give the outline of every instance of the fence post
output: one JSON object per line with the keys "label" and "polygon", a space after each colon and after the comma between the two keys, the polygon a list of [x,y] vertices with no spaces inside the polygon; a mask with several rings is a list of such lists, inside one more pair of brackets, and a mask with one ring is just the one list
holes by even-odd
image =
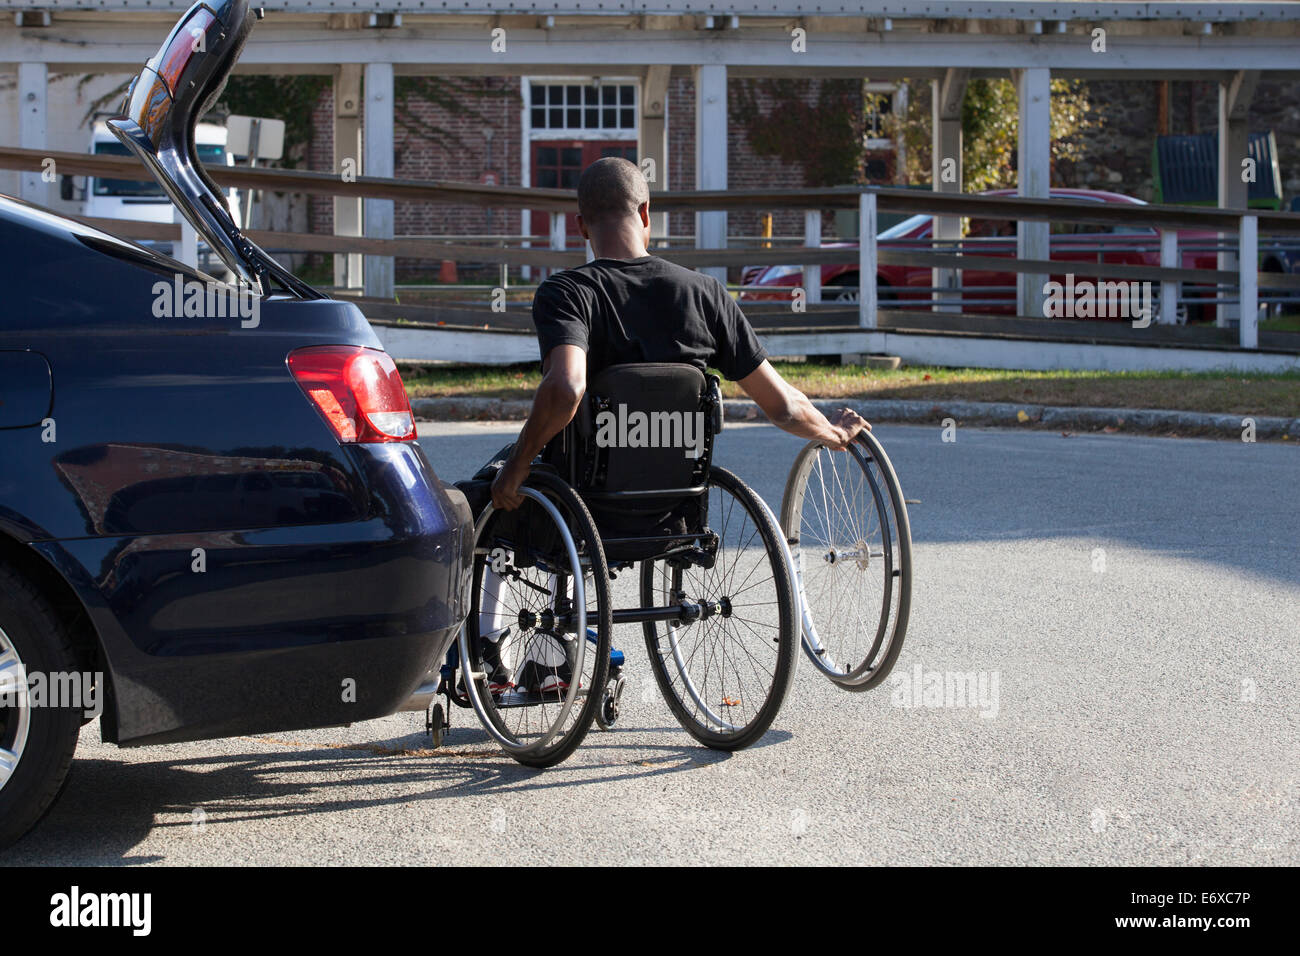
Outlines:
{"label": "fence post", "polygon": [[877,250],[876,246],[877,224],[877,196],[870,190],[860,193],[859,210],[859,327],[873,329],[877,327]]}
{"label": "fence post", "polygon": [[[728,67],[722,63],[707,63],[694,67],[695,91],[695,188],[702,190],[726,190],[728,186],[728,136],[730,127],[728,120]],[[726,210],[700,210],[695,213],[695,244],[697,249],[724,249],[727,245],[728,214]],[[727,270],[725,266],[704,266],[698,270],[726,284]]]}
{"label": "fence post", "polygon": [[[564,251],[567,243],[565,213],[554,210],[550,215],[550,250]],[[558,270],[552,266],[544,270],[544,274],[548,276]]]}
{"label": "fence post", "polygon": [[[1046,67],[1030,67],[1015,71],[1019,113],[1017,156],[1018,196],[1046,199],[1050,197],[1051,136],[1050,115],[1051,91],[1050,87],[1051,71]],[[1050,222],[1019,220],[1016,236],[1017,259],[1043,261],[1051,259]],[[1036,318],[1045,317],[1044,287],[1050,277],[1049,273],[1022,273],[1017,276],[1017,315]]]}
{"label": "fence post", "polygon": [[[807,304],[818,304],[822,301],[821,264],[804,264],[802,268],[802,278]],[[805,234],[804,247],[809,248],[817,248],[821,247],[822,231],[822,215],[820,210],[805,210]]]}
{"label": "fence post", "polygon": [[182,263],[193,268],[198,268],[198,257],[197,246],[198,242],[197,231],[181,213],[178,207],[173,207],[173,220],[180,224],[180,239],[173,249],[173,258]]}
{"label": "fence post", "polygon": [[[360,64],[341,64],[335,71],[333,78],[333,171],[338,175],[344,174],[346,162],[359,174],[369,172],[360,165],[363,155],[361,108],[362,98],[362,69]],[[358,197],[344,197],[332,196],[334,235],[358,237],[362,234],[364,200]],[[361,290],[363,285],[363,256],[359,253],[335,253],[333,257],[333,283],[337,288]]]}
{"label": "fence post", "polygon": [[[361,167],[368,176],[391,178],[395,175],[394,158],[394,72],[392,63],[366,63],[363,69],[364,93],[363,124],[363,153]],[[363,260],[363,282],[366,295],[387,298],[395,295],[395,257],[366,254]],[[394,200],[388,199],[366,198],[363,202],[364,237],[390,239],[394,236]]]}
{"label": "fence post", "polygon": [[[1160,284],[1159,317],[1159,324],[1178,324],[1177,308],[1180,286],[1180,282],[1169,280],[1162,280]],[[1160,234],[1160,268],[1178,268],[1180,263],[1178,248],[1178,237],[1176,229],[1163,229]]]}
{"label": "fence post", "polygon": [[[43,150],[48,148],[48,131],[47,124],[48,108],[47,94],[50,78],[46,62],[24,62],[17,65],[17,94],[22,103],[17,112],[19,145],[25,149]],[[18,176],[19,198],[45,206],[49,204],[49,188],[41,172],[23,171]]]}
{"label": "fence post", "polygon": [[1256,215],[1243,215],[1240,220],[1238,257],[1240,314],[1239,323],[1239,344],[1241,348],[1254,349],[1258,347],[1258,223]]}

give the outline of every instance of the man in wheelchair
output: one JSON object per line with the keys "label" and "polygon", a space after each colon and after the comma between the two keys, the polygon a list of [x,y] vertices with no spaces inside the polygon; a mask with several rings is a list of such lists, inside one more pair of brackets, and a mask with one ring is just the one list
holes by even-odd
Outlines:
{"label": "man in wheelchair", "polygon": [[[511,512],[525,503],[520,488],[540,454],[553,465],[558,460],[554,441],[579,414],[600,417],[599,423],[586,420],[588,432],[599,424],[619,439],[649,423],[670,430],[685,448],[654,448],[663,454],[640,459],[642,470],[681,474],[683,483],[691,481],[691,444],[704,440],[690,418],[667,420],[654,410],[656,401],[673,405],[672,414],[692,408],[691,387],[697,390],[710,366],[741,386],[775,426],[802,438],[815,440],[834,450],[843,450],[868,423],[853,411],[843,408],[831,421],[773,368],[748,321],[720,281],[650,255],[649,189],[638,166],[622,158],[603,158],[586,168],[578,184],[578,228],[596,256],[590,263],[549,276],[538,288],[532,309],[542,357],[543,377],[519,437],[474,477],[482,482],[491,477],[490,495],[495,508]],[[554,648],[541,648],[539,660],[522,660],[515,676],[492,645],[504,627],[482,626],[482,655],[494,694],[515,685],[542,692],[567,688],[566,649],[558,639]],[[670,528],[683,517],[650,503],[639,508],[623,503],[602,513],[591,508],[603,535],[637,528]],[[617,378],[624,393],[635,392],[644,407],[595,409],[583,405],[590,385]],[[611,560],[636,557],[635,551],[609,554]],[[481,616],[491,618],[491,600],[485,600]]]}

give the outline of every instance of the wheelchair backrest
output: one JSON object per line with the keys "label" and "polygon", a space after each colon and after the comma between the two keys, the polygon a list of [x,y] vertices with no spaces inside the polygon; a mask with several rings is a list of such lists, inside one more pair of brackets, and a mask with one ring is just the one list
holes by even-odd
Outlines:
{"label": "wheelchair backrest", "polygon": [[721,402],[716,379],[687,364],[639,363],[610,366],[591,377],[581,409],[561,437],[563,466],[552,457],[565,475],[593,509],[651,514],[664,512],[685,497],[702,494],[707,482],[714,438],[721,425]]}

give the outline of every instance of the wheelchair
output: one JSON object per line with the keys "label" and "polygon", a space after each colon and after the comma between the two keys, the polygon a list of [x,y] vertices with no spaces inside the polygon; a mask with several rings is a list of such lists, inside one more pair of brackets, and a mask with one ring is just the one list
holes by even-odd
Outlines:
{"label": "wheelchair", "polygon": [[[689,364],[612,365],[592,378],[578,414],[538,457],[520,491],[526,502],[514,511],[499,511],[490,503],[490,476],[459,483],[476,515],[468,619],[442,670],[440,690],[450,704],[473,709],[485,730],[517,762],[540,769],[562,762],[579,746],[593,724],[609,730],[619,718],[625,656],[611,645],[614,625],[639,623],[654,679],[675,718],[696,740],[716,750],[739,750],[759,740],[774,721],[794,681],[800,642],[816,668],[845,690],[866,690],[882,681],[901,650],[910,599],[910,542],[904,500],[884,451],[868,432],[845,456],[810,442],[799,454],[787,484],[780,520],[737,475],[713,463],[714,442],[724,423],[719,381]],[[613,608],[611,581],[638,566],[639,605]],[[428,724],[437,746],[449,711],[435,702]],[[516,685],[490,682],[497,660],[513,668]]]}

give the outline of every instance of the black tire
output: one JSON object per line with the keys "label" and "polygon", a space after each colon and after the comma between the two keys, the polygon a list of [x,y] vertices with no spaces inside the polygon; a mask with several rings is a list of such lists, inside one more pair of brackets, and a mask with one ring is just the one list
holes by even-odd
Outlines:
{"label": "black tire", "polygon": [[851,282],[841,276],[822,287],[822,303],[856,304],[860,296],[857,275],[853,273]]}
{"label": "black tire", "polygon": [[[524,486],[542,493],[558,510],[588,571],[584,581],[588,628],[596,632],[594,639],[576,635],[585,647],[584,663],[592,663],[574,683],[568,715],[561,713],[563,702],[538,694],[536,705],[513,706],[521,698],[511,694],[494,701],[484,680],[465,681],[479,719],[508,754],[520,763],[537,769],[553,766],[568,758],[581,743],[601,709],[608,680],[613,623],[608,568],[595,523],[584,503],[566,483],[548,472],[533,471]],[[520,512],[496,512],[489,505],[477,524],[470,607],[460,652],[474,673],[485,671],[478,649],[483,577],[500,523]],[[518,719],[523,711],[538,711],[536,728]],[[521,509],[535,509],[537,518],[551,521],[531,498]],[[554,738],[542,744],[539,738],[554,729]]]}
{"label": "black tire", "polygon": [[[726,598],[731,611],[675,630],[664,622],[644,622],[643,628],[649,659],[659,688],[677,720],[691,735],[710,748],[731,751],[749,747],[767,732],[780,710],[792,685],[799,637],[799,620],[793,580],[779,529],[765,505],[747,485],[731,472],[715,466],[709,470],[709,527],[726,538],[731,512],[724,504],[727,497],[740,504],[746,518],[756,529],[746,541],[759,536],[771,575],[772,601],[734,601],[741,593],[764,582],[737,581],[722,559],[726,541],[719,550],[719,564],[712,569],[689,568],[694,578],[688,582],[683,571],[672,572],[665,561],[648,560],[641,563],[641,601],[643,606],[663,606],[671,600],[666,591],[680,581],[692,601],[716,601]],[[761,691],[763,699],[741,723],[724,730],[709,704],[699,699],[721,690],[721,707],[731,708],[744,705],[742,689],[744,678],[736,674],[731,681],[710,675],[711,662],[722,660],[726,667],[728,629],[740,635],[742,627],[750,633],[743,638],[750,644],[731,656],[755,674],[754,691]],[[735,613],[747,605],[776,605],[776,626]],[[682,635],[695,634],[695,642],[689,656],[674,652],[674,641],[680,648],[679,629]],[[768,676],[754,669],[755,661],[772,663]],[[683,656],[693,674],[685,674],[678,662]],[[656,569],[666,580],[656,583]],[[743,523],[736,540],[745,534]]]}
{"label": "black tire", "polygon": [[[83,719],[83,710],[76,707],[20,707],[0,705],[0,749],[18,754],[11,772],[0,778],[0,850],[10,846],[28,832],[54,805],[68,776]],[[29,580],[9,568],[0,566],[0,670],[6,661],[17,660],[26,674],[42,673],[50,675],[80,671],[72,633],[45,596]],[[20,745],[17,736],[23,722],[20,712],[26,713],[24,738]]]}
{"label": "black tire", "polygon": [[[857,304],[860,297],[860,286],[857,272],[841,274],[822,287],[822,303]],[[889,283],[877,277],[877,303],[879,308],[898,308],[898,299]]]}

